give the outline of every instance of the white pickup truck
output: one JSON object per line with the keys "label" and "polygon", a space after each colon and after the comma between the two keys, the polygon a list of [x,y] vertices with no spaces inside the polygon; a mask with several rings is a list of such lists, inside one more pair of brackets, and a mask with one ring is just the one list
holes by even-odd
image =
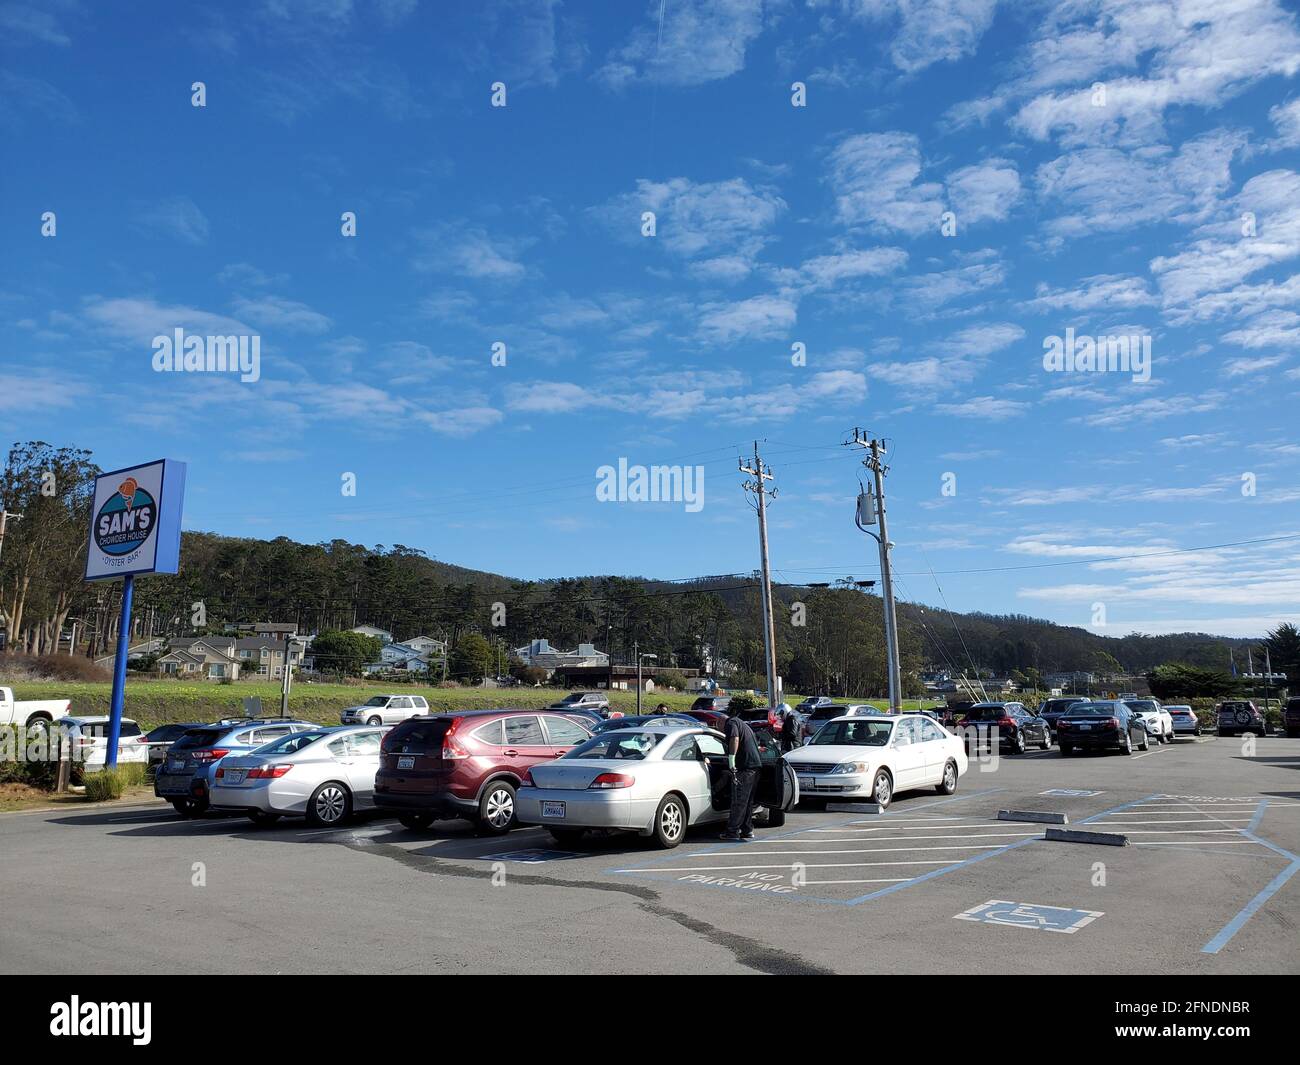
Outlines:
{"label": "white pickup truck", "polygon": [[0,726],[12,724],[28,726],[42,722],[47,723],[66,717],[70,710],[70,700],[50,700],[14,701],[12,688],[0,686]]}

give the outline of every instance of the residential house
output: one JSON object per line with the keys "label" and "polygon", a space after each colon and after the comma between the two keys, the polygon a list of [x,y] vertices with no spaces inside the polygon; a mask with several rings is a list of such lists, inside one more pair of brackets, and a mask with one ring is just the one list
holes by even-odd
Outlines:
{"label": "residential house", "polygon": [[158,659],[155,667],[159,673],[214,680],[237,679],[240,671],[240,664],[234,656],[234,640],[229,637],[197,637],[169,641],[168,648]]}
{"label": "residential house", "polygon": [[551,647],[547,639],[535,639],[524,647],[515,649],[514,655],[526,665],[543,669],[550,674],[557,670],[582,667],[609,667],[609,657],[607,653],[600,652],[591,643],[580,643],[575,651],[564,651]]}
{"label": "residential house", "polygon": [[382,643],[386,644],[394,642],[394,638],[392,632],[368,624],[364,624],[355,627],[349,631],[380,639]]}

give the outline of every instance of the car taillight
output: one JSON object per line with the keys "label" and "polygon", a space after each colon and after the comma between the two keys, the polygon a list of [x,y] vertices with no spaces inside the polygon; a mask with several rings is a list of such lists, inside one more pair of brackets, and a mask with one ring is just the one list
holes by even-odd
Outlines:
{"label": "car taillight", "polygon": [[1006,726],[1015,727],[1015,720],[1008,716],[1003,716],[996,721],[999,726]]}
{"label": "car taillight", "polygon": [[589,789],[616,789],[629,787],[634,784],[635,778],[629,774],[617,773],[601,773],[589,784]]}
{"label": "car taillight", "polygon": [[204,763],[218,760],[229,754],[229,749],[213,748],[215,749],[200,750],[192,752],[191,756],[195,761]]}
{"label": "car taillight", "polygon": [[536,786],[531,774],[531,770],[526,770],[521,780],[521,786],[526,787],[532,787]]}
{"label": "car taillight", "polygon": [[[293,767],[293,763],[283,763],[274,765],[252,768],[247,775],[247,779],[278,779],[286,775]],[[219,768],[217,772],[219,777],[225,770]]]}
{"label": "car taillight", "polygon": [[1105,726],[1109,729],[1120,729],[1120,721],[1113,717],[1106,720]]}

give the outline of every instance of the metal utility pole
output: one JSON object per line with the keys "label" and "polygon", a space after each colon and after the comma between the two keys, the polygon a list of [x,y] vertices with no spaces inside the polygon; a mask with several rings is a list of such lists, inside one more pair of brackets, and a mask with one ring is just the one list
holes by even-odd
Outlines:
{"label": "metal utility pole", "polygon": [[744,488],[755,493],[757,500],[756,508],[759,521],[759,539],[760,543],[762,619],[769,707],[779,705],[780,694],[777,689],[779,682],[776,664],[776,648],[772,610],[772,598],[766,516],[766,497],[770,494],[774,499],[777,493],[774,488],[769,494],[765,487],[765,481],[773,479],[770,467],[764,467],[759,454],[759,441],[754,441],[753,466],[746,466],[743,459],[738,459],[739,472],[750,474],[755,480],[743,483]]}
{"label": "metal utility pole", "polygon": [[284,642],[284,659],[282,679],[281,705],[280,714],[281,718],[287,718],[290,691],[292,680],[291,652],[292,648],[292,637],[287,633]]}
{"label": "metal utility pole", "polygon": [[[899,647],[890,555],[893,545],[888,536],[884,489],[884,475],[888,468],[882,461],[882,456],[888,452],[882,440],[869,437],[865,430],[854,428],[852,441],[847,445],[861,447],[870,451],[863,463],[874,475],[874,499],[870,488],[859,495],[855,524],[878,541],[884,610],[890,712],[901,713],[902,705]],[[879,535],[872,532],[865,526],[878,523]]]}

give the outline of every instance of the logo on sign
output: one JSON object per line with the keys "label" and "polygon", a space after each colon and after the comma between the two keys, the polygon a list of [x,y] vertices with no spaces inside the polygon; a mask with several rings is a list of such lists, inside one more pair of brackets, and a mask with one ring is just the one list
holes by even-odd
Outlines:
{"label": "logo on sign", "polygon": [[118,487],[118,492],[108,498],[97,514],[94,527],[94,539],[99,549],[106,554],[119,557],[129,554],[144,544],[153,533],[157,516],[157,503],[150,493],[139,486],[134,477],[127,477]]}

